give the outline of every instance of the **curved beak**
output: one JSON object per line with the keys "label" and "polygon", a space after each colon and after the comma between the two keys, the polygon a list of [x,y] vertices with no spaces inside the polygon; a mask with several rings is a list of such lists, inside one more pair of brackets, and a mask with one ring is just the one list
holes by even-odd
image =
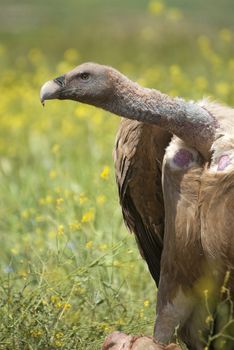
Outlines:
{"label": "curved beak", "polygon": [[40,99],[43,106],[44,106],[46,100],[59,98],[60,92],[61,92],[61,88],[63,88],[65,84],[65,77],[63,76],[61,76],[53,80],[48,81],[41,87],[40,94]]}

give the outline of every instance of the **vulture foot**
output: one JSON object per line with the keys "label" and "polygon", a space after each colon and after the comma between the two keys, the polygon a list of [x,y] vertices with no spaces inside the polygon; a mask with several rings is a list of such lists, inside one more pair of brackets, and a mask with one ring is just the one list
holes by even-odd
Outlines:
{"label": "vulture foot", "polygon": [[174,344],[164,345],[156,342],[152,337],[144,336],[136,336],[128,335],[124,333],[116,331],[107,336],[107,337],[104,342],[102,348],[102,350],[181,350],[181,349],[178,345]]}

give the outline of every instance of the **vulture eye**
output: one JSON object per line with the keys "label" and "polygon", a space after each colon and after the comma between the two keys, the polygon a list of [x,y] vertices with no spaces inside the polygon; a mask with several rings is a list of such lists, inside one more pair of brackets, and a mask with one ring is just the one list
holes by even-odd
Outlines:
{"label": "vulture eye", "polygon": [[85,81],[86,80],[88,80],[90,76],[90,74],[86,72],[80,74],[80,78]]}

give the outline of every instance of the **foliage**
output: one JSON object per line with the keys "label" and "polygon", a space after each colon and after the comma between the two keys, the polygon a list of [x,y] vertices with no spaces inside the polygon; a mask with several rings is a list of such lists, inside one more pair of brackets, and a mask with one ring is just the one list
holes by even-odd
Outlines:
{"label": "foliage", "polygon": [[[1,97],[0,104],[0,217],[1,246],[0,257],[0,349],[99,349],[105,335],[116,329],[134,333],[151,333],[155,315],[155,287],[137,250],[133,237],[128,234],[123,224],[116,191],[111,155],[119,119],[100,110],[70,102],[49,102],[43,110],[39,102],[38,91],[43,82],[68,70],[83,61],[86,55],[72,47],[65,50],[63,57],[52,66],[52,60],[34,41],[27,53],[15,56],[13,50],[5,44],[0,46],[1,79],[0,84]],[[229,104],[234,104],[234,61],[232,57],[234,42],[233,32],[227,28],[219,29],[210,37],[201,33],[190,32],[193,38],[192,54],[190,37],[182,34],[185,25],[183,14],[180,10],[171,8],[161,1],[151,1],[148,6],[149,15],[153,21],[160,19],[167,41],[167,48],[161,46],[161,38],[154,39],[153,27],[144,24],[138,37],[140,48],[146,48],[145,55],[152,55],[151,46],[155,51],[162,49],[163,55],[149,66],[145,65],[144,56],[139,52],[139,60],[116,61],[123,72],[144,85],[154,87],[170,94],[196,99],[209,95]],[[173,35],[165,31],[168,23],[173,27]],[[170,48],[175,55],[168,53]]]}

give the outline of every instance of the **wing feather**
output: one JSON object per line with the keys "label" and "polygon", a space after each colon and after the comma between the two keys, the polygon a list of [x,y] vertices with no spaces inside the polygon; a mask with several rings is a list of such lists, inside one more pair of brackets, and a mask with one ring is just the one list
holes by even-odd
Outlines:
{"label": "wing feather", "polygon": [[135,121],[122,119],[116,140],[116,145],[114,155],[117,182],[124,220],[130,231],[134,232],[139,249],[147,263],[152,276],[157,284],[159,283],[161,254],[163,246],[164,222],[164,210],[161,180],[161,171],[163,158],[165,150],[171,138],[170,134],[154,126],[145,124]]}

